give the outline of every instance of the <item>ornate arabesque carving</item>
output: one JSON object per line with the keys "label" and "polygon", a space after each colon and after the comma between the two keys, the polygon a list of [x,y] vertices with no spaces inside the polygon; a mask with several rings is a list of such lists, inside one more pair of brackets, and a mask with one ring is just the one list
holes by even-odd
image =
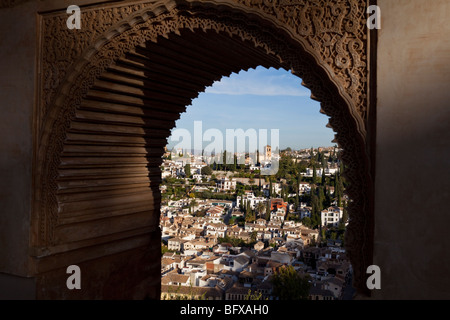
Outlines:
{"label": "ornate arabesque carving", "polygon": [[[353,106],[363,120],[367,122],[367,52],[365,12],[366,5],[364,0],[342,0],[338,1],[314,0],[236,0],[236,2],[244,4],[274,17],[286,27],[306,40],[304,44],[310,47],[309,49],[320,55],[321,60],[330,66],[335,76],[352,99]],[[43,17],[43,30],[44,38],[42,47],[43,67],[42,86],[41,119],[45,119],[45,114],[61,81],[66,77],[66,73],[70,65],[103,33],[114,24],[152,4],[150,3],[141,3],[117,7],[88,9],[83,11],[81,23],[83,27],[79,30],[69,30],[66,26],[67,14],[48,15]]]}
{"label": "ornate arabesque carving", "polygon": [[[275,54],[298,75],[321,103],[323,112],[330,116],[330,124],[337,132],[336,139],[344,149],[345,174],[350,186],[347,190],[352,200],[349,210],[351,220],[347,234],[347,249],[355,271],[355,284],[362,292],[364,285],[364,268],[371,258],[370,227],[367,204],[369,195],[365,193],[369,183],[367,157],[364,150],[364,130],[357,121],[367,120],[366,98],[367,90],[367,52],[361,12],[365,11],[365,1],[349,0],[336,2],[324,1],[276,1],[260,0],[248,1],[240,0],[235,2],[254,8],[247,12],[240,5],[241,14],[223,9],[217,10],[210,6],[205,8],[197,3],[195,7],[176,5],[175,1],[162,1],[155,3],[97,9],[93,9],[84,14],[82,24],[86,29],[81,33],[65,28],[66,14],[54,14],[43,17],[44,35],[42,58],[41,117],[42,139],[40,147],[39,200],[39,217],[37,246],[54,246],[53,229],[58,223],[58,205],[56,197],[59,158],[62,151],[66,132],[77,108],[93,83],[106,69],[125,53],[146,41],[157,42],[160,36],[168,37],[181,29],[202,30],[213,30],[250,41],[257,47],[262,47],[269,54]],[[254,13],[272,16],[278,20],[282,29],[291,28],[301,40],[296,46],[294,41],[278,30],[258,24]],[[333,71],[332,75],[323,70],[327,66]]]}
{"label": "ornate arabesque carving", "polygon": [[303,37],[307,43],[333,71],[335,76],[345,89],[352,99],[354,106],[363,120],[367,120],[367,110],[366,106],[367,92],[367,32],[365,16],[366,0],[342,0],[338,1],[320,0],[236,0],[239,2],[258,9],[270,15],[275,16],[295,33]]}
{"label": "ornate arabesque carving", "polygon": [[75,29],[71,30],[67,28],[66,23],[68,15],[59,13],[50,15],[43,16],[42,33],[43,33],[42,52],[42,62],[43,72],[41,82],[41,90],[42,94],[41,99],[40,115],[41,124],[56,92],[63,79],[67,76],[67,72],[73,63],[82,56],[83,51],[94,43],[102,34],[116,23],[124,20],[132,14],[137,12],[150,5],[149,3],[142,3],[117,7],[83,9],[81,16],[81,29]]}

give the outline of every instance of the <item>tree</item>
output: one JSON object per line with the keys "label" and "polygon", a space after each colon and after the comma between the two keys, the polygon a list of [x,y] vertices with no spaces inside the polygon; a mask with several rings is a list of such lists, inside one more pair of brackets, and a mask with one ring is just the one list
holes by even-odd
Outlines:
{"label": "tree", "polygon": [[269,198],[270,198],[273,196],[272,191],[273,193],[272,181],[271,177],[269,177]]}
{"label": "tree", "polygon": [[326,239],[326,232],[325,228],[322,228],[321,231],[321,241],[325,241]]}
{"label": "tree", "polygon": [[265,204],[262,202],[258,202],[255,209],[256,209],[257,214],[258,212],[259,217],[261,217],[261,215],[264,211],[266,208]]}
{"label": "tree", "polygon": [[263,300],[262,295],[263,294],[259,291],[254,291],[253,293],[251,289],[249,289],[247,294],[244,298],[243,300]]}
{"label": "tree", "polygon": [[238,155],[234,154],[233,163],[233,165],[231,165],[231,171],[233,171],[233,172],[237,170],[237,168],[238,164],[237,166],[238,159],[237,161],[237,156]]}
{"label": "tree", "polygon": [[348,215],[347,208],[347,204],[346,202],[344,203],[343,212],[342,220],[345,224],[348,220],[349,216]]}
{"label": "tree", "polygon": [[312,170],[313,170],[312,177],[312,183],[315,184],[316,182],[317,177],[316,168],[314,164],[313,163]]}
{"label": "tree", "polygon": [[319,211],[322,211],[324,208],[324,203],[326,199],[324,191],[324,187],[320,186],[319,188],[318,186],[318,195]]}
{"label": "tree", "polygon": [[309,228],[313,227],[312,226],[311,223],[311,219],[308,217],[304,217],[301,221],[303,225]]}
{"label": "tree", "polygon": [[291,266],[286,267],[282,267],[277,271],[274,274],[271,281],[273,285],[273,292],[275,296],[279,297],[280,300],[307,300],[309,296],[310,285],[309,280],[309,276],[304,277],[298,274],[296,270]]}
{"label": "tree", "polygon": [[250,223],[255,221],[255,215],[253,211],[251,210],[249,210],[245,215],[245,222],[249,222]]}
{"label": "tree", "polygon": [[257,233],[256,231],[252,231],[250,235],[251,242],[256,242],[257,237]]}
{"label": "tree", "polygon": [[213,169],[212,171],[211,167],[207,166],[205,166],[201,168],[201,174],[204,175],[212,175]]}
{"label": "tree", "polygon": [[265,218],[268,222],[270,220],[271,208],[270,198],[266,203],[266,213]]}
{"label": "tree", "polygon": [[191,164],[187,163],[184,168],[184,170],[187,178],[188,176],[188,179],[191,175],[191,172],[190,165]]}
{"label": "tree", "polygon": [[161,256],[165,254],[164,253],[168,252],[170,251],[167,246],[167,245],[162,242],[161,243]]}
{"label": "tree", "polygon": [[326,184],[326,180],[325,169],[327,168],[323,167],[322,169],[321,184],[323,186],[327,185]]}
{"label": "tree", "polygon": [[325,154],[323,151],[321,154],[321,163],[323,168],[327,168],[328,166],[328,160],[325,156]]}

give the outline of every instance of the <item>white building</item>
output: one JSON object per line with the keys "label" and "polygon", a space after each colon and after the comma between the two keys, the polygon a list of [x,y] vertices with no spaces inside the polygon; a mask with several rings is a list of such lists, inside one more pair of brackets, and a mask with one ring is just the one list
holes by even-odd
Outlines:
{"label": "white building", "polygon": [[179,251],[183,251],[184,247],[184,243],[188,241],[185,240],[182,240],[182,239],[175,237],[177,238],[172,238],[168,240],[168,249],[170,250]]}
{"label": "white building", "polygon": [[[272,189],[275,195],[278,194],[278,195],[281,194],[281,189],[282,191],[281,185],[278,183],[273,183],[272,185]],[[267,184],[263,184],[262,187],[264,190],[264,192],[265,196],[269,196],[270,188],[270,183],[265,183]],[[272,196],[274,196],[273,194]]]}
{"label": "white building", "polygon": [[305,182],[300,182],[299,185],[299,190],[300,194],[310,194],[311,190],[311,187],[309,183]]}
{"label": "white building", "polygon": [[184,168],[182,164],[184,162],[180,161],[164,160],[164,161],[161,167],[161,174],[162,178],[171,177],[178,177],[184,175]]}
{"label": "white building", "polygon": [[223,223],[210,223],[212,224],[208,224],[206,228],[206,235],[214,235],[212,236],[222,237],[222,238],[226,236],[227,228],[227,226]]}
{"label": "white building", "polygon": [[275,211],[274,209],[270,214],[270,221],[273,222],[273,221],[284,222],[286,214],[286,212],[283,208],[279,208]]}
{"label": "white building", "polygon": [[203,167],[207,166],[206,163],[202,162],[203,161],[194,160],[190,165],[191,174],[201,174],[201,170]]}
{"label": "white building", "polygon": [[206,211],[206,216],[210,218],[213,223],[220,223],[223,219],[224,214],[225,212],[224,207],[220,206],[213,206],[212,208],[208,209],[207,213]]}
{"label": "white building", "polygon": [[[301,174],[307,177],[312,177],[313,175],[313,171],[315,171],[311,168],[307,168],[306,171],[306,173],[303,173]],[[323,172],[323,169],[321,168],[316,168],[316,175],[317,177],[321,177]]]}
{"label": "white building", "polygon": [[250,192],[238,197],[237,196],[236,206],[239,207],[242,203],[245,207],[249,202],[251,208],[254,209],[255,209],[256,205],[260,202],[266,203],[267,199],[263,197],[257,197],[251,192]]}
{"label": "white building", "polygon": [[236,188],[236,181],[228,179],[229,178],[225,177],[220,179],[217,181],[217,186],[218,190],[224,192],[224,191],[228,191],[235,190]]}
{"label": "white building", "polygon": [[321,212],[321,225],[324,226],[330,225],[335,226],[337,226],[339,222],[342,218],[343,213],[343,209],[341,207],[333,206],[326,209]]}

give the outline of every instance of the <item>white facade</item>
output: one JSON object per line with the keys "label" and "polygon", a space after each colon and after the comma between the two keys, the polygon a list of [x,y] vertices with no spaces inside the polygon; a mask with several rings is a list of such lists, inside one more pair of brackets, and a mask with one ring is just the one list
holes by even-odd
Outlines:
{"label": "white facade", "polygon": [[211,235],[219,237],[225,237],[226,235],[227,227],[225,224],[221,223],[211,223],[213,224],[208,224],[206,228],[206,235]]}
{"label": "white facade", "polygon": [[255,209],[256,205],[260,202],[266,203],[267,199],[263,197],[257,197],[252,193],[247,193],[247,194],[240,196],[237,197],[236,207],[237,206],[238,207],[242,204],[247,205],[247,203],[250,203],[250,207],[253,209]]}
{"label": "white facade", "polygon": [[334,206],[327,209],[326,209],[321,212],[321,222],[322,226],[330,225],[337,226],[339,222],[342,218],[343,212],[342,208]]}
{"label": "white facade", "polygon": [[309,183],[301,182],[299,184],[299,192],[302,194],[309,194],[311,191],[311,187]]}
{"label": "white facade", "polygon": [[235,190],[236,188],[236,181],[232,180],[229,179],[225,177],[226,178],[219,179],[217,183],[217,187],[219,191],[228,191]]}
{"label": "white facade", "polygon": [[270,215],[270,221],[275,221],[284,222],[284,221],[286,214],[285,210],[281,208],[280,208],[275,211],[272,211]]}
{"label": "white facade", "polygon": [[[281,189],[282,191],[281,185],[278,183],[273,183],[272,186],[272,188],[275,194],[281,194]],[[264,190],[264,194],[267,196],[269,196],[270,188],[270,183],[266,183],[262,185],[262,187]],[[273,194],[272,196],[274,196]]]}
{"label": "white facade", "polygon": [[[313,170],[312,168],[308,168],[307,167],[306,172],[307,173],[301,174],[307,177],[312,177],[313,175]],[[316,175],[317,177],[321,177],[323,172],[323,169],[321,168],[316,168]]]}

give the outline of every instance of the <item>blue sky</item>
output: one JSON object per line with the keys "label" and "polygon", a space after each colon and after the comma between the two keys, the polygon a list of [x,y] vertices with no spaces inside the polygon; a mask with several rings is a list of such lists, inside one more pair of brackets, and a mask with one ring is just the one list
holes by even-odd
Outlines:
{"label": "blue sky", "polygon": [[[183,128],[193,133],[194,121],[202,121],[203,132],[210,128],[217,128],[225,135],[226,129],[263,129],[267,129],[270,135],[270,129],[279,129],[280,149],[288,147],[295,149],[333,145],[334,134],[332,130],[325,127],[328,121],[328,117],[319,113],[320,104],[310,98],[310,91],[301,85],[301,79],[285,70],[279,69],[258,67],[247,71],[242,71],[237,74],[233,73],[230,77],[224,77],[209,87],[194,100],[187,110],[176,123],[176,129]],[[177,144],[169,139],[169,148]],[[204,142],[203,148],[209,143]]]}

